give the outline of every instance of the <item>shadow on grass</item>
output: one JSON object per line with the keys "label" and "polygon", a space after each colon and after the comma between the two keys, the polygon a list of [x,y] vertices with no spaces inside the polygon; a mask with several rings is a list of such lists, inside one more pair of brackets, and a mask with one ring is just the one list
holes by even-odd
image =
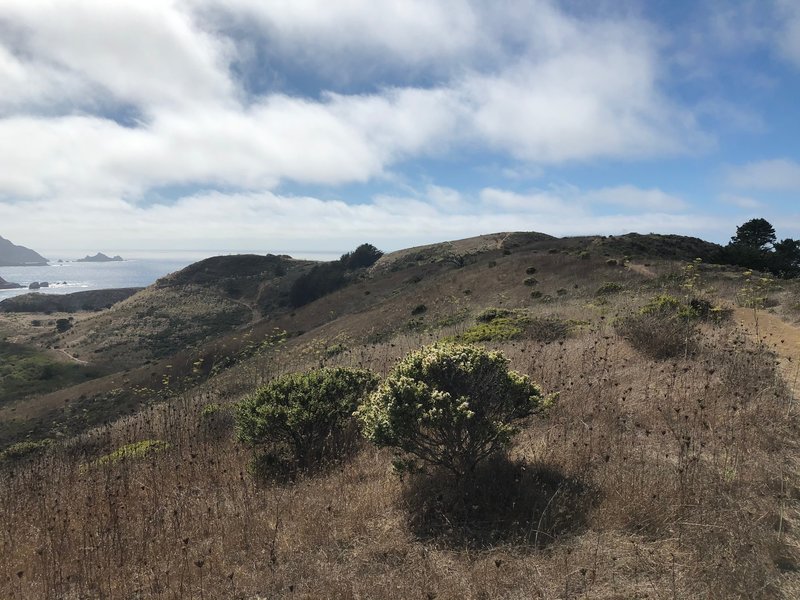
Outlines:
{"label": "shadow on grass", "polygon": [[480,466],[469,483],[456,486],[452,478],[442,474],[414,476],[405,487],[402,500],[408,512],[410,529],[420,539],[436,541],[455,549],[479,549],[504,544],[544,547],[560,537],[580,531],[585,527],[587,515],[597,500],[597,494],[577,479],[568,477],[554,468],[501,458],[497,458]]}

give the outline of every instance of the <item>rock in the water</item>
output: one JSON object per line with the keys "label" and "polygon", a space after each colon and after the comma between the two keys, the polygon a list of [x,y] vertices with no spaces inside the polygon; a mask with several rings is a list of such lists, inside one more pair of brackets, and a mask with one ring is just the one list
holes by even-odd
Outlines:
{"label": "rock in the water", "polygon": [[77,260],[76,262],[110,262],[123,261],[124,259],[119,256],[110,257],[102,253],[98,252],[96,255],[92,256],[87,255],[86,257]]}

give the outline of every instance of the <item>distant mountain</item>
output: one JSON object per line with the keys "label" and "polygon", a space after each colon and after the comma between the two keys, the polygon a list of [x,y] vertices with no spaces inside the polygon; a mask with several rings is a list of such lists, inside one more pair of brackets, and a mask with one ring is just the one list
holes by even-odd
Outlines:
{"label": "distant mountain", "polygon": [[75,262],[110,262],[123,261],[124,259],[118,255],[112,258],[102,253],[98,252],[95,256],[87,256],[81,259],[79,259]]}
{"label": "distant mountain", "polygon": [[46,265],[48,261],[38,253],[28,248],[22,246],[16,245],[0,236],[0,266],[37,266]]}

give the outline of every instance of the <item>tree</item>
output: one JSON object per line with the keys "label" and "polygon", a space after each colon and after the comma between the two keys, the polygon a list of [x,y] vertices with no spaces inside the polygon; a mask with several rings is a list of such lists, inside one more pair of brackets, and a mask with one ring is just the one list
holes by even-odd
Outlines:
{"label": "tree", "polygon": [[789,238],[777,242],[774,246],[774,256],[772,268],[771,270],[776,274],[786,277],[795,277],[800,275],[800,241]]}
{"label": "tree", "polygon": [[356,249],[341,256],[340,261],[347,269],[352,269],[365,268],[373,265],[377,260],[383,256],[383,252],[371,244],[367,243],[359,245]]}
{"label": "tree", "polygon": [[366,437],[378,445],[393,447],[407,456],[396,465],[403,467],[415,458],[446,469],[459,480],[471,474],[480,461],[507,448],[516,430],[513,422],[545,406],[550,401],[529,378],[508,369],[508,360],[499,352],[486,350],[480,347],[445,343],[426,347],[411,353],[396,366],[383,383],[355,413]]}
{"label": "tree", "polygon": [[347,450],[346,436],[348,425],[362,397],[374,389],[377,384],[377,377],[369,371],[345,368],[324,368],[304,373],[296,373],[284,375],[272,381],[241,402],[237,409],[236,418],[237,433],[239,440],[254,446],[277,445],[289,448],[297,467],[306,469],[333,455]]}
{"label": "tree", "polygon": [[748,221],[737,228],[736,235],[731,238],[731,244],[744,246],[758,249],[764,251],[769,250],[775,243],[777,238],[774,228],[769,222],[762,218],[757,218]]}

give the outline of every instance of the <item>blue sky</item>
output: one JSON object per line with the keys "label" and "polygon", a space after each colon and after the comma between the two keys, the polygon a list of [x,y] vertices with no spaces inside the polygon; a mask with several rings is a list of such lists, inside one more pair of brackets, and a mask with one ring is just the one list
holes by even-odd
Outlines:
{"label": "blue sky", "polygon": [[800,237],[800,4],[797,0],[621,1],[313,0],[3,0],[0,11],[0,235],[39,250],[126,252],[135,249],[257,251],[347,250],[367,240],[386,250],[498,231],[532,230],[555,234],[682,233],[724,243],[744,220],[762,216],[773,222],[780,237]]}

